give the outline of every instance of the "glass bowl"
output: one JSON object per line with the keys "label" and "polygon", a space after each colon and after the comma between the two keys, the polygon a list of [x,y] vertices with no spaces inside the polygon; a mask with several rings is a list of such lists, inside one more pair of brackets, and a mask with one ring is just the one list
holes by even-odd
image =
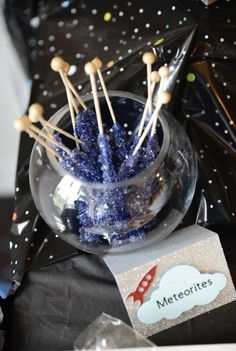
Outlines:
{"label": "glass bowl", "polygon": [[[160,150],[154,162],[143,171],[137,175],[125,180],[113,183],[95,183],[85,181],[71,175],[61,167],[56,157],[36,142],[32,151],[29,170],[30,184],[33,199],[40,214],[52,230],[67,242],[79,249],[92,253],[101,254],[109,252],[113,254],[137,249],[145,245],[152,245],[154,241],[161,240],[171,233],[181,221],[189,207],[194,193],[197,175],[196,166],[196,159],[189,140],[182,128],[169,112],[161,111],[157,128]],[[145,104],[145,99],[130,93],[110,90],[109,94],[117,120],[123,126],[128,139],[137,134],[139,124]],[[71,124],[68,106],[64,106],[49,119],[52,124],[71,132]],[[108,129],[112,127],[112,121],[107,108],[103,94],[99,93],[101,109],[104,123]],[[84,99],[89,109],[93,109],[93,100],[91,95],[87,95]]]}

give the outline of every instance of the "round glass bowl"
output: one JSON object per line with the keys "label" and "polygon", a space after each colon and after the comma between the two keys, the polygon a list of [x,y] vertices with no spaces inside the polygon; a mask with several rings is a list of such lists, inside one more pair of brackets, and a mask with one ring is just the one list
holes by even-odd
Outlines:
{"label": "round glass bowl", "polygon": [[[100,254],[108,252],[121,253],[139,248],[145,245],[152,245],[154,241],[161,240],[171,233],[181,221],[189,207],[194,193],[197,174],[195,156],[186,133],[169,112],[162,111],[160,115],[157,130],[160,150],[154,162],[139,174],[126,180],[113,183],[99,183],[87,182],[71,175],[60,166],[57,158],[36,142],[32,151],[29,172],[31,192],[35,203],[41,215],[50,228],[63,239],[77,248],[88,252]],[[133,94],[116,91],[109,93],[117,120],[126,132],[127,138],[133,138],[137,133],[139,124],[145,104],[145,100]],[[50,118],[50,123],[72,133],[68,106],[65,106]],[[107,129],[112,127],[112,121],[102,93],[99,97],[103,119]],[[84,99],[89,109],[94,109],[92,96],[88,95]],[[68,147],[76,147],[74,145],[66,143]]]}

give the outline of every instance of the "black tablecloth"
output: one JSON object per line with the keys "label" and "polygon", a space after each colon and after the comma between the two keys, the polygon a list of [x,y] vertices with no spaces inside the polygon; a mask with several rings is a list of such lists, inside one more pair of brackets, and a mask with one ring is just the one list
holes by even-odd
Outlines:
{"label": "black tablecloth", "polygon": [[[7,1],[6,12],[9,26],[19,50],[24,51],[29,59],[33,80],[31,102],[40,101],[44,106],[47,118],[67,101],[61,82],[50,68],[50,60],[55,55],[61,55],[73,65],[72,81],[82,94],[89,90],[88,80],[83,73],[84,63],[98,54],[107,66],[105,75],[109,88],[130,91],[145,96],[145,69],[141,61],[142,53],[152,48],[159,57],[157,67],[166,62],[173,66],[176,74],[176,84],[171,86],[173,100],[170,109],[185,128],[198,155],[199,178],[195,198],[183,225],[187,225],[195,222],[215,228],[220,235],[234,280],[236,275],[236,258],[234,254],[236,209],[235,194],[235,106],[234,102],[236,69],[235,6],[233,1],[219,1],[207,9],[200,1],[181,0],[151,1],[145,3],[141,0],[119,2],[95,1]],[[12,299],[13,309],[11,326],[8,330],[11,350],[62,350],[71,348],[73,340],[82,329],[103,311],[127,321],[128,318],[113,278],[101,258],[80,252],[62,241],[51,232],[37,213],[30,194],[28,180],[28,164],[32,141],[23,135],[21,139],[17,177],[15,211],[11,240],[11,257],[14,280],[21,285]],[[235,304],[230,304],[156,335],[153,339],[159,344],[176,344],[226,342],[236,341],[235,332],[236,313]],[[15,32],[20,28],[27,47],[26,52]]]}
{"label": "black tablecloth", "polygon": [[[11,328],[11,350],[34,350],[40,351],[44,349],[50,350],[68,350],[72,348],[73,341],[80,332],[103,312],[119,318],[129,323],[129,319],[113,277],[101,258],[81,252],[78,256],[63,261],[26,274],[21,287],[14,297],[14,311]],[[171,345],[213,343],[223,343],[236,342],[235,330],[236,320],[236,303],[231,303],[155,335],[150,340],[159,345]],[[225,227],[221,229],[222,233],[221,239],[235,284],[236,282],[236,266],[235,251],[236,239],[234,230]]]}

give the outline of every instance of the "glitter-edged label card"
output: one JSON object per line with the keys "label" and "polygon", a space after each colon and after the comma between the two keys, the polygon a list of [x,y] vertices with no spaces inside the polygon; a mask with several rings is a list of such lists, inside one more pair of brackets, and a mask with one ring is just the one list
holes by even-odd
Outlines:
{"label": "glitter-edged label card", "polygon": [[117,256],[108,256],[104,259],[114,275],[134,329],[139,334],[146,337],[173,326],[235,300],[236,296],[235,290],[221,245],[217,234],[199,226],[195,225],[174,233],[168,238],[161,242],[141,250]]}

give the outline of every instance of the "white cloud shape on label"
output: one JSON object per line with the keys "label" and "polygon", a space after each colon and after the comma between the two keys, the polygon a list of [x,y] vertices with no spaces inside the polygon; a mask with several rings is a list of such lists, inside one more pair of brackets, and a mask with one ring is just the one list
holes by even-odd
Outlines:
{"label": "white cloud shape on label", "polygon": [[191,309],[195,306],[205,305],[215,300],[221,290],[226,286],[227,280],[225,276],[221,273],[206,274],[202,274],[194,267],[187,265],[178,265],[168,270],[163,276],[160,281],[159,286],[152,294],[150,300],[141,305],[137,313],[137,315],[140,321],[146,324],[156,323],[165,318],[170,320],[178,318],[182,313]]}

